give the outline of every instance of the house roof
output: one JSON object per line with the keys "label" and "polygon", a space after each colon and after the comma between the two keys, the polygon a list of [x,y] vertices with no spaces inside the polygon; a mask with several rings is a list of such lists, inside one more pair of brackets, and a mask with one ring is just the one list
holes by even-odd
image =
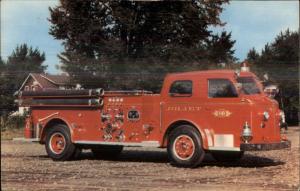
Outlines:
{"label": "house roof", "polygon": [[41,74],[42,77],[51,82],[58,85],[66,85],[70,84],[71,81],[69,76],[65,75],[53,75],[45,74]]}
{"label": "house roof", "polygon": [[51,82],[45,78],[44,77],[42,74],[36,74],[35,73],[31,74],[31,75],[36,82],[38,82],[39,86],[42,88],[54,88],[58,86],[56,84]]}
{"label": "house roof", "polygon": [[21,86],[19,90],[19,91],[23,89],[23,88],[26,83],[30,78],[31,77],[36,81],[41,88],[49,89],[50,88],[56,88],[61,85],[72,85],[71,81],[69,76],[65,75],[56,75],[44,74],[34,73],[30,73]]}

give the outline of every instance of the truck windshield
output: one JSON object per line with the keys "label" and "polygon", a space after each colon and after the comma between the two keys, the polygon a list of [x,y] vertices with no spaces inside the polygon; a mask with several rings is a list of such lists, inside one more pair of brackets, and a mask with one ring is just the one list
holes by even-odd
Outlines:
{"label": "truck windshield", "polygon": [[254,81],[253,77],[239,77],[238,79],[237,77],[237,82],[241,84],[242,85],[242,89],[241,89],[243,94],[247,95],[260,94],[261,92],[257,85],[255,79]]}

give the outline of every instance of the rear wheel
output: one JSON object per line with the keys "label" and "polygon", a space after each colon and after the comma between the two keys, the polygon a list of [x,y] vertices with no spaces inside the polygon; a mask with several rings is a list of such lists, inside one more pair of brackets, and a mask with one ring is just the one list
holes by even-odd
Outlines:
{"label": "rear wheel", "polygon": [[236,162],[242,158],[244,154],[244,152],[242,151],[214,151],[210,153],[212,154],[212,155],[215,159],[216,160],[220,162]]}
{"label": "rear wheel", "polygon": [[62,161],[73,159],[75,155],[79,155],[80,151],[71,141],[69,129],[64,125],[56,125],[47,131],[46,137],[46,141],[45,145],[46,151],[49,157],[53,159],[53,160]]}
{"label": "rear wheel", "polygon": [[193,127],[189,125],[181,125],[171,132],[168,143],[167,148],[168,152],[168,156],[172,165],[180,167],[187,167],[191,168],[196,167],[201,163],[204,157],[205,153],[202,147],[202,142],[201,137],[198,131]]}
{"label": "rear wheel", "polygon": [[123,149],[123,146],[115,145],[104,145],[100,146],[94,147],[91,149],[93,154],[96,158],[114,158],[118,156],[119,156]]}

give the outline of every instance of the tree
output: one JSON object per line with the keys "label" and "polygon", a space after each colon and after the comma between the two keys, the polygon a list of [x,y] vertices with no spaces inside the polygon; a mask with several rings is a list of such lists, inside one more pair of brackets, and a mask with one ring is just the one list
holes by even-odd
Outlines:
{"label": "tree", "polygon": [[16,106],[14,102],[15,97],[13,95],[20,87],[22,83],[31,71],[32,72],[43,73],[47,66],[42,65],[45,59],[45,54],[40,52],[37,48],[33,49],[32,47],[28,47],[25,43],[21,45],[17,46],[10,56],[8,57],[7,61],[0,60],[0,88],[1,94],[0,101],[1,115],[5,115],[12,111],[16,109]]}
{"label": "tree", "polygon": [[4,61],[0,56],[0,88],[1,92],[0,99],[0,116],[2,116],[6,110],[7,106],[7,103],[11,103],[12,101],[13,100],[8,100],[7,94],[8,90],[8,86],[7,85],[8,81],[5,74],[6,68],[6,66]]}
{"label": "tree", "polygon": [[31,47],[29,47],[25,44],[21,44],[15,48],[12,53],[8,58],[6,65],[8,78],[14,78],[13,83],[11,83],[12,87],[11,86],[12,90],[17,90],[28,75],[30,72],[43,73],[47,66],[42,65],[42,64],[45,60],[45,53],[39,53],[41,52],[37,49],[38,48],[34,49]]}
{"label": "tree", "polygon": [[22,73],[27,72],[42,72],[48,67],[41,64],[45,61],[45,53],[40,53],[39,49],[34,49],[31,47],[29,47],[25,44],[21,44],[15,48],[12,53],[8,58],[7,63],[7,68],[9,71],[20,72]]}
{"label": "tree", "polygon": [[[113,81],[111,88],[126,88],[133,85],[138,88],[150,87],[150,89],[158,89],[158,87],[152,87],[148,82],[155,80],[161,80],[163,75],[167,72],[178,71],[189,69],[199,69],[207,66],[201,63],[209,63],[206,51],[208,38],[212,36],[212,32],[207,28],[212,25],[223,25],[219,17],[224,3],[228,3],[228,0],[205,1],[201,0],[191,1],[147,1],[118,1],[96,0],[60,0],[60,5],[50,9],[50,19],[51,24],[50,33],[57,39],[62,40],[65,50],[59,56],[63,64],[62,69],[70,74],[74,79],[84,83],[85,86],[97,86],[108,87],[108,81]],[[130,78],[128,77],[136,74],[141,74],[144,78],[143,82],[136,80],[136,76]],[[232,56],[233,52],[229,51],[221,54],[224,60],[224,54]],[[224,41],[232,36],[225,34]],[[216,38],[215,41],[220,43]]]}
{"label": "tree", "polygon": [[1,55],[0,57],[0,72],[3,72],[5,67],[5,65],[4,60],[3,62]]}
{"label": "tree", "polygon": [[234,49],[233,51],[233,47],[236,41],[235,40],[231,40],[231,33],[226,34],[228,33],[224,31],[223,31],[220,36],[216,35],[213,35],[211,39],[207,41],[208,46],[207,48],[210,60],[211,60],[217,63],[223,63],[221,62],[227,63],[232,62],[237,59],[236,58],[235,59],[233,55],[235,51]]}
{"label": "tree", "polygon": [[[280,32],[280,34],[276,36],[274,42],[270,43],[267,43],[262,50],[260,55],[257,56],[255,61],[253,61],[255,64],[268,67],[271,63],[272,66],[276,65],[277,66],[293,66],[298,64],[299,52],[299,33],[297,32],[292,32],[288,29],[284,32]],[[252,56],[254,50],[256,55],[257,53],[256,51],[253,47],[253,49],[249,51],[247,60],[251,61],[252,60],[251,56]]]}
{"label": "tree", "polygon": [[254,47],[248,52],[247,56],[247,60],[252,63],[258,60],[260,55],[259,54],[255,49]]}
{"label": "tree", "polygon": [[259,74],[261,76],[267,72],[270,78],[270,82],[278,84],[281,90],[282,100],[284,104],[284,109],[287,115],[287,118],[290,123],[294,123],[298,121],[299,103],[299,84],[298,77],[299,71],[298,67],[299,53],[299,32],[293,32],[288,29],[284,32],[280,32],[276,37],[273,42],[267,43],[263,49],[262,48],[261,54],[257,54],[256,50],[254,48],[249,51],[247,58],[248,61],[252,63],[255,69]]}

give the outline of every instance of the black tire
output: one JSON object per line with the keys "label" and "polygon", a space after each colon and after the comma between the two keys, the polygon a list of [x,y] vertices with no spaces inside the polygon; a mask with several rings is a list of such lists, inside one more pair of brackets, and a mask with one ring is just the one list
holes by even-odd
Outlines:
{"label": "black tire", "polygon": [[242,158],[244,154],[244,152],[242,151],[215,151],[211,152],[211,153],[215,160],[219,161],[220,162],[236,162]]}
{"label": "black tire", "polygon": [[[46,140],[45,145],[46,151],[49,157],[56,161],[64,161],[74,159],[72,158],[77,157],[80,153],[80,149],[76,148],[76,146],[71,142],[70,133],[68,128],[66,125],[58,124],[60,125],[56,125],[49,129],[46,133]],[[65,142],[63,143],[57,143],[58,142]],[[58,147],[64,147],[60,149]],[[56,144],[52,144],[55,143],[56,142]]]}
{"label": "black tire", "polygon": [[99,145],[99,146],[91,148],[91,150],[93,154],[96,158],[102,159],[106,159],[115,158],[119,156],[123,149],[123,146],[115,145]]}
{"label": "black tire", "polygon": [[[179,126],[171,132],[169,138],[167,147],[168,155],[171,165],[179,167],[195,168],[195,167],[199,166],[203,159],[205,154],[205,151],[203,150],[202,143],[201,135],[199,133],[195,128],[189,125],[183,125]],[[178,146],[180,149],[184,149],[182,153],[181,154],[178,150]],[[186,141],[181,141],[181,139],[184,139],[188,141],[184,142]],[[190,153],[191,154],[186,154],[186,153]],[[180,156],[185,155],[182,157]],[[189,146],[192,145],[194,146]]]}

